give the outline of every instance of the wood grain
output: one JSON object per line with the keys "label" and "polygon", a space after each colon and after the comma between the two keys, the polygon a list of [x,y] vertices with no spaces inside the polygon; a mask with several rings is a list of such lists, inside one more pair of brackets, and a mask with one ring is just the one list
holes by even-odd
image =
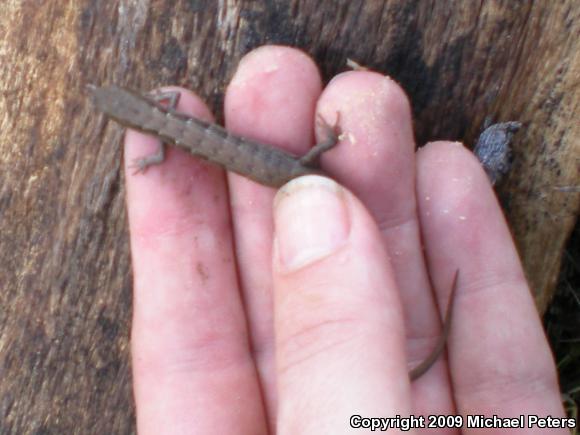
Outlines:
{"label": "wood grain", "polygon": [[0,433],[71,434],[104,433],[126,434],[134,432],[134,414],[131,394],[128,339],[131,314],[131,280],[118,127],[95,113],[84,93],[85,83],[113,83],[143,90],[174,83],[196,90],[216,109],[242,55],[265,43],[299,46],[317,60],[326,79],[345,69],[346,57],[393,76],[409,92],[418,142],[442,138],[474,142],[487,116],[494,121],[519,120],[525,125],[514,141],[516,169],[498,189],[540,310],[544,310],[553,292],[565,243],[574,225],[580,202],[579,190],[561,191],[558,187],[580,185],[578,102],[580,91],[580,11],[575,0],[548,2],[486,0],[420,1],[394,0],[385,2],[341,1],[320,3],[314,0],[257,2],[174,1],[149,0],[44,2],[24,0],[4,2],[0,20],[0,175],[0,374]]}

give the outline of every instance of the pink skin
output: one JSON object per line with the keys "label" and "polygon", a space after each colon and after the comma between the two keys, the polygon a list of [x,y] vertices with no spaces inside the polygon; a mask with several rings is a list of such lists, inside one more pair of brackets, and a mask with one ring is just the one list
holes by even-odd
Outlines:
{"label": "pink skin", "polygon": [[[350,415],[387,416],[398,414],[494,414],[512,417],[524,414],[563,416],[554,365],[508,229],[485,174],[470,152],[456,143],[434,142],[415,154],[408,98],[392,80],[373,72],[348,72],[337,77],[323,90],[315,64],[304,53],[290,48],[269,46],[257,49],[245,56],[227,91],[225,103],[226,126],[230,131],[302,154],[312,143],[316,112],[332,123],[339,111],[344,140],[323,157],[323,166],[351,192],[324,178],[306,177],[287,184],[274,201],[276,191],[206,164],[177,149],[170,149],[164,163],[136,176],[127,170],[128,203],[135,284],[132,353],[139,433],[337,433],[346,432]],[[437,338],[455,270],[461,271],[447,358],[441,358],[426,375],[411,385],[406,372],[428,354]],[[156,139],[129,130],[126,136],[125,164],[154,151]],[[213,119],[201,99],[184,89],[178,110],[209,120]],[[457,433],[443,429],[429,433]],[[429,288],[429,273],[435,289]]]}

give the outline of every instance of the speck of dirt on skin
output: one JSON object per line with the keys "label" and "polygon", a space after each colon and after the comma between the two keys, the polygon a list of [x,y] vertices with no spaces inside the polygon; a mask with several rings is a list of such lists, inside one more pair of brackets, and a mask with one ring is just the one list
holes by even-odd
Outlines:
{"label": "speck of dirt on skin", "polygon": [[340,137],[339,135],[339,140],[349,139],[347,140],[352,144],[356,144],[356,137],[350,132],[348,133],[341,133]]}
{"label": "speck of dirt on skin", "polygon": [[207,269],[205,265],[201,262],[197,262],[196,267],[196,269],[201,278],[202,282],[205,283],[207,282],[209,278],[209,274]]}

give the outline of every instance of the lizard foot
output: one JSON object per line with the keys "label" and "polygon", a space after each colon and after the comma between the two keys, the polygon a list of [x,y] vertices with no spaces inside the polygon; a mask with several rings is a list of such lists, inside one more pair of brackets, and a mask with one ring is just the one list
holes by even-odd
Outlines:
{"label": "lizard foot", "polygon": [[324,128],[326,138],[322,141],[318,143],[300,158],[300,163],[306,166],[316,167],[319,166],[319,160],[321,155],[328,150],[334,147],[340,141],[341,130],[339,125],[340,121],[340,112],[337,112],[336,122],[333,124],[328,123],[324,117],[320,113],[317,117],[317,123],[323,130]]}
{"label": "lizard foot", "polygon": [[144,157],[135,159],[129,167],[134,170],[133,175],[141,173],[145,173],[148,167],[160,164],[164,161],[165,157],[165,151],[163,143],[161,143],[158,149],[155,153],[148,155]]}

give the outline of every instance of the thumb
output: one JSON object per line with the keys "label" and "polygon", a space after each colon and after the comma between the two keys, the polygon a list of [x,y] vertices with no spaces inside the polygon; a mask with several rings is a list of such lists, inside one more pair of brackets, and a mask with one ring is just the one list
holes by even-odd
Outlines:
{"label": "thumb", "polygon": [[274,207],[275,227],[274,258],[274,301],[279,402],[278,407],[278,427],[285,433],[322,433],[341,433],[346,431],[353,415],[368,417],[407,415],[411,413],[409,380],[406,368],[402,311],[394,278],[379,232],[373,219],[359,201],[349,192],[330,179],[317,176],[297,178],[284,186],[277,194]]}

